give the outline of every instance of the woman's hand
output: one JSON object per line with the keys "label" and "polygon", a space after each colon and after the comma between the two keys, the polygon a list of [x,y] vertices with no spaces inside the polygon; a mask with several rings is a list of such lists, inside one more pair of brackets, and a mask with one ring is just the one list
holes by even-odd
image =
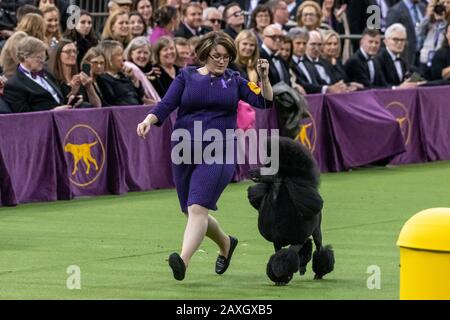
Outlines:
{"label": "woman's hand", "polygon": [[154,80],[161,75],[161,71],[160,68],[156,67],[153,67],[150,72],[146,73],[146,75],[149,80],[150,81]]}
{"label": "woman's hand", "polygon": [[150,114],[142,122],[138,124],[137,129],[137,135],[142,138],[145,139],[147,134],[149,133],[152,123],[152,117],[154,117],[154,115]]}
{"label": "woman's hand", "polygon": [[261,81],[267,80],[268,79],[269,69],[269,64],[268,60],[264,59],[258,59],[257,66],[257,71],[261,78]]}
{"label": "woman's hand", "polygon": [[79,75],[79,77],[81,84],[85,87],[92,85],[93,79],[83,72],[82,71]]}

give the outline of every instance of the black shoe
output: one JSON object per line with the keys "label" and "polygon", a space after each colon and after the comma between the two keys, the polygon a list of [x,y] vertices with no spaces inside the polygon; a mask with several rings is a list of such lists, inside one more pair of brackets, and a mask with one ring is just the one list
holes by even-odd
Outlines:
{"label": "black shoe", "polygon": [[180,281],[184,279],[185,277],[186,267],[182,258],[176,253],[172,253],[169,257],[169,265],[172,269],[174,278]]}
{"label": "black shoe", "polygon": [[230,247],[229,251],[228,256],[227,258],[223,256],[219,255],[216,261],[215,270],[216,274],[222,274],[226,271],[230,264],[233,253],[238,243],[238,239],[235,238],[231,236],[229,236],[230,240]]}

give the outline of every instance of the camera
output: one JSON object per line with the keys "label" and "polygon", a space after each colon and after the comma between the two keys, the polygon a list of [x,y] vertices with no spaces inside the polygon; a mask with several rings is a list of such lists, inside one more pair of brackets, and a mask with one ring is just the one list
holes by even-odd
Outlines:
{"label": "camera", "polygon": [[443,16],[446,12],[446,7],[442,4],[436,4],[434,8],[434,13],[441,16],[442,14]]}

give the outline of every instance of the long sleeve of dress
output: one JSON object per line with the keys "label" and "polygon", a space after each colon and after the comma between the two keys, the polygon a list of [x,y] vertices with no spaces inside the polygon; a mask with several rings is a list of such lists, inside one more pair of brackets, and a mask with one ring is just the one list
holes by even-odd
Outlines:
{"label": "long sleeve of dress", "polygon": [[262,94],[262,90],[256,83],[248,81],[240,76],[238,77],[239,87],[239,98],[254,107],[262,109],[271,108],[273,105],[273,101],[270,101],[263,98]]}
{"label": "long sleeve of dress", "polygon": [[148,114],[153,114],[158,118],[158,122],[154,125],[161,126],[164,121],[176,108],[180,106],[182,96],[184,91],[185,85],[185,81],[183,73],[179,73],[179,75],[174,79],[167,92],[162,99]]}

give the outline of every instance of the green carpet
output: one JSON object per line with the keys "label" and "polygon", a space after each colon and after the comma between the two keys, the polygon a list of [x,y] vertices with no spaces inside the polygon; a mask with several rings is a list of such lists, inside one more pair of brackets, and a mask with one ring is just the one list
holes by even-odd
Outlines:
{"label": "green carpet", "polygon": [[[275,287],[265,275],[266,262],[272,253],[272,245],[261,237],[257,229],[257,215],[246,200],[246,190],[250,182],[229,185],[221,198],[216,215],[226,232],[238,237],[240,241],[229,270],[225,275],[219,276],[213,272],[218,249],[207,239],[192,260],[185,281],[175,281],[166,260],[169,253],[180,250],[185,222],[184,216],[179,213],[178,201],[174,189],[129,194],[122,196],[106,196],[65,201],[21,205],[15,208],[0,208],[0,299],[288,299],[399,299],[399,250],[396,246],[397,237],[404,223],[415,213],[430,207],[449,207],[448,184],[450,177],[450,162],[436,163],[388,168],[362,169],[344,173],[322,175],[321,193],[325,201],[323,227],[324,243],[333,245],[336,256],[335,271],[320,281],[315,281],[309,264],[305,277],[296,276],[287,287]],[[65,286],[68,278],[67,267],[77,265],[81,271],[81,290],[70,290]],[[373,265],[379,266],[381,273],[381,289],[369,290],[367,286],[367,268]]]}

